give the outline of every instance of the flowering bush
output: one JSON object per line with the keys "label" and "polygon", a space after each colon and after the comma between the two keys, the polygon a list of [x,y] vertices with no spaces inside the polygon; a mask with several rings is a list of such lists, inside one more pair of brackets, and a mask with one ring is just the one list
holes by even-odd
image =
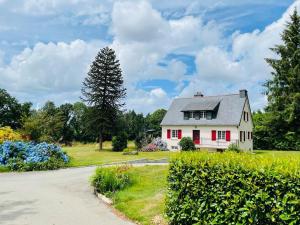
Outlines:
{"label": "flowering bush", "polygon": [[164,141],[159,137],[157,138],[155,138],[152,143],[157,146],[158,149],[162,151],[166,151],[168,150],[167,147],[167,143]]}
{"label": "flowering bush", "polygon": [[150,152],[159,151],[159,150],[155,144],[151,143],[147,145],[142,148],[142,151],[146,152]]}
{"label": "flowering bush", "polygon": [[0,130],[0,144],[4,142],[5,141],[15,141],[22,140],[22,136],[17,132],[12,129],[13,128],[7,127],[1,127]]}
{"label": "flowering bush", "polygon": [[63,166],[69,161],[69,157],[63,152],[59,146],[52,144],[42,143],[38,144],[21,142],[22,141],[16,142],[6,141],[0,145],[0,164],[8,167],[12,170],[36,170],[51,169],[55,169],[59,168]]}
{"label": "flowering bush", "polygon": [[148,152],[159,151],[164,151],[168,150],[167,147],[167,143],[160,138],[158,138],[160,137],[153,139],[151,143],[150,144],[146,144],[142,149],[142,151]]}

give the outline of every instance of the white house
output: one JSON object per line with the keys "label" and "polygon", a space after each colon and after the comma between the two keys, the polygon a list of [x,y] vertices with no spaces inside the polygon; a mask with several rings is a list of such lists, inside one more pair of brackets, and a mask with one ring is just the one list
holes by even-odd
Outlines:
{"label": "white house", "polygon": [[251,110],[248,97],[247,90],[240,90],[238,94],[234,94],[214,96],[204,96],[200,93],[195,94],[193,98],[180,98],[174,99],[171,105],[161,123],[162,131],[162,139],[167,142],[168,149],[173,150],[181,149],[178,144],[182,137],[191,137],[197,148],[201,148],[219,150],[226,149],[230,143],[234,143],[244,150],[253,150],[253,124],[251,114]]}

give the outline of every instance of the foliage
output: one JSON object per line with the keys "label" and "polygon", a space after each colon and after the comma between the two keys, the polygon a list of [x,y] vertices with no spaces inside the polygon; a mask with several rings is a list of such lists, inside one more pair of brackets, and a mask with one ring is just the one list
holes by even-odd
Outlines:
{"label": "foliage", "polygon": [[142,141],[143,145],[142,149],[139,150],[146,152],[163,151],[167,151],[167,143],[164,141],[159,137],[158,137],[151,140],[150,138],[149,142],[147,138],[146,138]]}
{"label": "foliage", "polygon": [[134,142],[137,149],[137,150],[141,150],[143,146],[143,136],[140,134],[135,138]]}
{"label": "foliage", "polygon": [[121,101],[126,95],[126,90],[123,86],[123,82],[122,73],[119,61],[116,57],[114,50],[107,47],[105,47],[98,53],[95,59],[90,68],[88,75],[85,79],[83,83],[82,93],[86,102],[91,105],[93,109],[94,119],[93,123],[97,126],[99,135],[99,148],[102,149],[103,134],[104,130],[112,129],[114,122],[116,119],[116,115],[121,107],[124,105]]}
{"label": "foliage", "polygon": [[149,143],[151,144],[148,144],[142,148],[142,151],[146,152],[150,152],[159,151],[158,147],[154,144],[153,143]]}
{"label": "foliage", "polygon": [[10,126],[14,129],[19,128],[22,126],[22,119],[26,117],[30,114],[30,111],[31,103],[28,103],[20,104],[15,98],[8,94],[6,90],[2,89],[0,89],[0,127],[6,126]]}
{"label": "foliage", "polygon": [[171,162],[168,179],[168,191],[166,205],[166,212],[168,216],[170,224],[266,224],[270,225],[275,224],[299,224],[300,203],[300,165],[298,159],[291,157],[283,157],[279,158],[272,155],[254,155],[245,153],[239,154],[228,152],[223,154],[213,153],[183,153]]}
{"label": "foliage", "polygon": [[9,127],[0,127],[0,144],[1,144],[5,141],[15,141],[22,140],[22,138],[21,134],[15,131]]}
{"label": "foliage", "polygon": [[159,109],[155,111],[151,114],[148,114],[145,119],[146,121],[147,130],[154,130],[153,135],[155,137],[161,137],[161,128],[160,124],[164,117],[167,111],[164,109]]}
{"label": "foliage", "polygon": [[231,143],[226,150],[226,151],[240,153],[242,151],[238,145],[233,143]]}
{"label": "foliage", "polygon": [[33,170],[54,169],[59,168],[65,165],[69,161],[69,157],[63,152],[59,146],[51,144],[43,143],[38,144],[22,142],[21,141],[17,142],[6,141],[0,145],[0,165],[6,166],[13,170],[19,170],[24,171]]}
{"label": "foliage", "polygon": [[180,146],[182,151],[191,151],[196,149],[195,145],[193,141],[190,137],[184,137],[180,140],[179,145]]}
{"label": "foliage", "polygon": [[129,167],[127,166],[119,166],[121,167],[104,168],[100,168],[102,167],[97,168],[95,174],[92,176],[91,181],[92,185],[98,193],[106,194],[110,195],[115,192],[124,189],[129,186],[132,185],[133,181],[133,177],[131,175],[128,171]]}
{"label": "foliage", "polygon": [[158,137],[156,138],[151,142],[158,148],[158,149],[162,151],[166,151],[168,150],[167,147],[167,143],[164,141],[159,137]]}
{"label": "foliage", "polygon": [[115,151],[123,151],[126,147],[127,149],[127,135],[123,132],[122,132],[118,135],[113,137],[112,140],[112,150]]}
{"label": "foliage", "polygon": [[267,134],[268,140],[267,144],[269,148],[288,150],[300,150],[300,91],[300,80],[299,76],[300,72],[300,68],[299,64],[300,60],[300,17],[295,9],[294,13],[290,16],[290,20],[287,24],[286,27],[281,36],[283,43],[284,44],[278,45],[271,49],[277,55],[276,59],[267,59],[267,63],[273,68],[272,74],[272,78],[265,83],[266,90],[266,94],[268,98],[268,104],[265,111],[268,112],[266,124],[269,129],[269,133]]}

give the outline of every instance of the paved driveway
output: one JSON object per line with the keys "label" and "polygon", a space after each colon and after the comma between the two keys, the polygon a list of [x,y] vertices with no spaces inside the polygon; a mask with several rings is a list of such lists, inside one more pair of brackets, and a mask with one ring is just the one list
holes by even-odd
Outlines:
{"label": "paved driveway", "polygon": [[83,167],[85,168],[68,169],[64,169],[56,171],[17,173],[8,173],[0,174],[0,225],[6,225],[125,225],[134,224],[116,216],[111,210],[93,195],[89,183],[89,178],[96,167]]}

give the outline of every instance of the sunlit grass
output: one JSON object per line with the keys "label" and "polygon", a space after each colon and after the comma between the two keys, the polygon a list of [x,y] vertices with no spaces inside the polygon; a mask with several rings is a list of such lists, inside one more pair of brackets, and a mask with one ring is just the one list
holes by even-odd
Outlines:
{"label": "sunlit grass", "polygon": [[164,202],[167,182],[167,178],[168,166],[147,166],[143,167],[131,168],[130,171],[135,179],[134,184],[130,187],[124,190],[117,192],[114,198],[114,205],[117,209],[123,213],[129,218],[142,224],[148,225],[153,224],[166,224],[164,217]]}
{"label": "sunlit grass", "polygon": [[[141,152],[137,155],[125,155],[121,152],[112,152],[111,142],[104,142],[104,150],[100,151],[98,144],[85,144],[87,145],[80,144],[76,144],[71,147],[65,147],[63,148],[71,158],[69,166],[73,167],[80,166],[99,165],[107,163],[128,161],[139,159],[147,159],[151,160],[160,159],[169,159],[172,155],[177,154],[168,151],[152,152]],[[134,149],[134,143],[129,141],[128,148]]]}

